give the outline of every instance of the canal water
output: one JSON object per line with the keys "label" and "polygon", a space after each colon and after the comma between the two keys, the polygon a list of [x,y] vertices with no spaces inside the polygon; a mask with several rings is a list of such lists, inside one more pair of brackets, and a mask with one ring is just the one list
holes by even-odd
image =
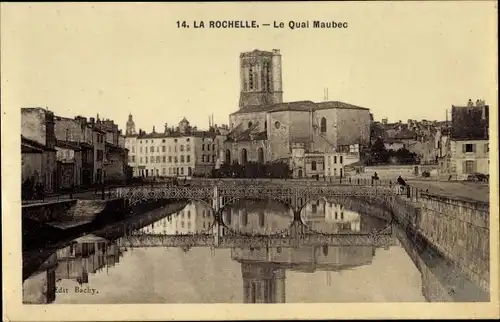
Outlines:
{"label": "canal water", "polygon": [[[23,280],[23,303],[87,304],[192,303],[327,303],[350,302],[426,302],[421,272],[399,242],[394,246],[382,248],[371,246],[326,246],[321,244],[297,247],[254,248],[250,246],[226,248],[180,245],[176,247],[135,245],[125,247],[121,241],[128,236],[177,236],[214,234],[215,219],[211,209],[200,201],[191,201],[180,211],[171,214],[166,208],[156,209],[122,225],[116,225],[112,232],[105,229],[93,232],[53,249],[45,249],[36,266]],[[288,229],[294,220],[293,211],[281,203],[270,200],[239,200],[223,210],[222,218],[225,228],[236,234],[257,235],[279,235]],[[300,213],[301,222],[310,230],[319,234],[360,234],[382,230],[392,223],[370,215],[355,212],[323,199],[309,202]]]}

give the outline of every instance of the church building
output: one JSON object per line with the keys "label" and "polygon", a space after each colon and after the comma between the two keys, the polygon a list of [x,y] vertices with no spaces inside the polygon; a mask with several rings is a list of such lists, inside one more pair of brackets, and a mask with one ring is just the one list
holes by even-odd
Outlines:
{"label": "church building", "polygon": [[370,130],[370,113],[369,109],[337,101],[326,101],[317,103],[308,100],[291,102],[283,102],[282,60],[280,50],[274,48],[271,52],[257,50],[240,54],[240,92],[239,109],[229,116],[230,132],[224,144],[221,158],[224,163],[232,164],[236,162],[243,164],[252,161],[263,163],[281,161],[290,162],[292,155],[292,146],[299,144],[304,147],[306,153],[321,153],[336,152],[344,150],[349,151],[349,147],[354,145],[363,146],[369,144]]}

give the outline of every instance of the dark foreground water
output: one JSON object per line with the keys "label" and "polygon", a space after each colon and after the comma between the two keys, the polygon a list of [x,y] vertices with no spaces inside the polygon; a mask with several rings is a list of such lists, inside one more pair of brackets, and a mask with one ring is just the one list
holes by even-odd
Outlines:
{"label": "dark foreground water", "polygon": [[[46,250],[46,255],[23,282],[23,303],[67,303],[71,304],[142,303],[281,303],[370,302],[425,302],[421,273],[402,246],[379,248],[372,246],[325,246],[321,244],[298,248],[286,247],[263,248],[247,247],[221,248],[186,244],[175,247],[157,245],[146,247],[140,244],[124,246],[123,237],[101,232],[90,233],[54,250]],[[200,202],[191,202],[182,211],[170,214],[164,209],[156,209],[133,222],[119,227],[124,233],[143,237],[210,234],[214,234],[214,217],[209,208]],[[242,200],[228,207],[222,215],[225,228],[236,233],[269,235],[284,232],[293,221],[293,212],[280,203],[262,200]],[[381,219],[354,212],[320,199],[307,205],[301,213],[301,220],[308,228],[323,234],[365,233],[384,229],[389,223]]]}

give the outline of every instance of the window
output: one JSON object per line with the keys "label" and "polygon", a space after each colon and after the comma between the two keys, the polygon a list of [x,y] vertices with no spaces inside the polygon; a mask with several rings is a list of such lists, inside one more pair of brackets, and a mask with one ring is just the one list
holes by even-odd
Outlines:
{"label": "window", "polygon": [[207,146],[207,151],[210,151],[210,144],[205,145]]}
{"label": "window", "polygon": [[202,151],[206,150],[205,149],[205,144],[202,144]]}
{"label": "window", "polygon": [[132,146],[132,152],[135,153],[135,148],[136,147]]}
{"label": "window", "polygon": [[147,165],[148,161],[148,157],[145,157],[145,162]]}
{"label": "window", "polygon": [[166,156],[163,156],[162,158],[162,162],[165,163],[166,163]]}
{"label": "window", "polygon": [[244,164],[242,165],[246,164],[248,159],[247,158],[247,151],[246,149],[242,149],[241,152],[241,164]]}
{"label": "window", "polygon": [[154,159],[155,161],[154,156],[151,156],[150,158],[150,162],[153,163],[154,163]]}
{"label": "window", "polygon": [[166,173],[166,168],[162,168],[162,174],[165,175]]}
{"label": "window", "polygon": [[212,144],[212,151],[215,151],[215,144]]}
{"label": "window", "polygon": [[132,162],[135,163],[135,156],[132,156]]}
{"label": "window", "polygon": [[334,164],[337,164],[337,156],[334,156]]}
{"label": "window", "polygon": [[143,163],[143,159],[144,158],[140,157],[140,163]]}
{"label": "window", "polygon": [[180,145],[180,151],[184,151],[184,145]]}
{"label": "window", "polygon": [[280,123],[281,122],[277,121],[275,123],[275,128],[278,129],[280,128]]}
{"label": "window", "polygon": [[489,153],[489,143],[485,143],[484,146],[484,153]]}
{"label": "window", "polygon": [[253,68],[251,65],[249,68],[249,74],[248,72],[249,80],[249,89],[252,90],[253,88],[254,83],[253,82]]}
{"label": "window", "polygon": [[464,144],[462,145],[463,149],[463,153],[472,153],[476,151],[476,149],[475,144]]}
{"label": "window", "polygon": [[171,146],[168,146],[168,152],[171,152]]}
{"label": "window", "polygon": [[311,169],[312,171],[316,171],[317,170],[317,166],[316,161],[312,161],[311,165]]}
{"label": "window", "polygon": [[475,172],[475,161],[469,160],[468,161],[464,161],[464,173],[471,173]]}
{"label": "window", "polygon": [[160,160],[160,156],[156,156],[156,163],[160,163],[161,161]]}
{"label": "window", "polygon": [[180,174],[184,174],[184,168],[182,167],[180,167]]}
{"label": "window", "polygon": [[176,155],[174,158],[174,163],[177,163],[178,161],[178,159]]}
{"label": "window", "polygon": [[162,146],[162,152],[166,152],[166,146]]}
{"label": "window", "polygon": [[154,153],[152,152],[154,152],[154,148],[152,145],[150,148],[150,152]]}
{"label": "window", "polygon": [[186,162],[188,162],[189,164],[190,160],[190,155],[187,155],[186,158]]}
{"label": "window", "polygon": [[321,133],[325,133],[327,128],[327,124],[326,119],[325,117],[322,117],[320,123],[320,131]]}
{"label": "window", "polygon": [[201,160],[202,163],[205,162],[205,155],[202,155],[202,162]]}
{"label": "window", "polygon": [[311,207],[311,211],[312,213],[316,213],[317,211],[317,205],[315,204],[314,203]]}
{"label": "window", "polygon": [[258,163],[264,163],[264,155],[263,148],[261,147],[259,147],[257,151],[258,157]]}
{"label": "window", "polygon": [[183,163],[184,163],[184,155],[181,155],[180,158],[180,162]]}
{"label": "window", "polygon": [[340,164],[343,164],[343,156],[338,157],[340,158]]}
{"label": "window", "polygon": [[157,150],[157,152],[160,152],[160,147],[158,145]]}
{"label": "window", "polygon": [[142,145],[140,148],[140,151],[142,154],[143,150]]}
{"label": "window", "polygon": [[216,155],[212,155],[212,162],[215,163],[216,161]]}
{"label": "window", "polygon": [[188,151],[189,153],[190,149],[190,145],[188,145],[190,144],[186,145],[186,151]]}
{"label": "window", "polygon": [[189,142],[190,140],[190,138],[186,138],[186,142]]}
{"label": "window", "polygon": [[172,174],[172,168],[169,167],[169,174]]}
{"label": "window", "polygon": [[144,141],[147,143],[148,143],[148,140]]}
{"label": "window", "polygon": [[168,156],[168,163],[172,163],[172,156]]}
{"label": "window", "polygon": [[165,143],[167,141],[164,139],[162,139],[162,143]]}

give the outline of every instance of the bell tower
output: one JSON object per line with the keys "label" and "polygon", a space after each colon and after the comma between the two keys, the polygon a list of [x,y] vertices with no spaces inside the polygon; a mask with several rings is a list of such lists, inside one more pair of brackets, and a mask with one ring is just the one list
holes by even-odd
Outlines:
{"label": "bell tower", "polygon": [[240,53],[240,94],[239,109],[251,105],[265,105],[269,104],[282,103],[283,99],[282,84],[281,59],[280,49],[273,49],[272,52],[256,50],[250,52]]}
{"label": "bell tower", "polygon": [[129,114],[128,120],[126,124],[126,135],[134,135],[136,134],[135,127],[135,122],[133,121],[132,114]]}

